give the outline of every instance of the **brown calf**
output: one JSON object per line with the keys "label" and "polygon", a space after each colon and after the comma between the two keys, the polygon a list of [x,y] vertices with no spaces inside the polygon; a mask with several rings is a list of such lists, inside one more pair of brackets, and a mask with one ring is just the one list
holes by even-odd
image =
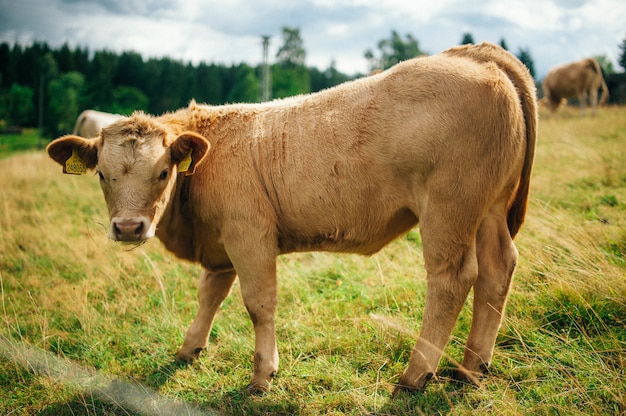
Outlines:
{"label": "brown calf", "polygon": [[68,173],[97,169],[111,218],[110,237],[120,241],[141,241],[156,235],[176,256],[200,263],[204,269],[199,282],[199,311],[187,333],[177,357],[190,362],[205,348],[216,312],[239,275],[243,299],[254,326],[256,343],[251,388],[266,391],[279,366],[273,318],[277,307],[276,257],[283,253],[317,250],[372,254],[419,223],[427,274],[427,297],[421,333],[398,386],[421,390],[435,372],[467,293],[474,287],[473,320],[459,376],[473,380],[489,366],[518,255],[513,240],[524,219],[536,138],[537,116],[534,83],[527,70],[514,56],[494,45],[483,44],[450,49],[434,56],[406,61],[380,74],[366,77],[314,94],[266,103],[208,106],[191,103],[189,107],[157,118],[137,113],[106,128],[93,141],[70,135],[51,142],[47,151]]}

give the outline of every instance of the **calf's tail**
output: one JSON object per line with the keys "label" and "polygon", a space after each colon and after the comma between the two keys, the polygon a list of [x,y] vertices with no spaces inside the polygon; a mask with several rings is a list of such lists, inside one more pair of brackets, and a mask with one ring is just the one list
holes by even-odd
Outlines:
{"label": "calf's tail", "polygon": [[608,101],[609,95],[609,91],[607,86],[603,78],[601,80],[602,96],[600,100],[599,105],[603,105]]}

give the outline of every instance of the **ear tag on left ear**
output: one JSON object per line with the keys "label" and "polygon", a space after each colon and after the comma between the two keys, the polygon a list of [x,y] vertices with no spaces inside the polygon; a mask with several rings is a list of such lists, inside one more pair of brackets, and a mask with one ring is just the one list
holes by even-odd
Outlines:
{"label": "ear tag on left ear", "polygon": [[192,154],[192,149],[191,149],[185,158],[184,158],[179,162],[178,167],[178,171],[179,173],[183,172],[187,172],[191,164],[192,160],[191,156]]}
{"label": "ear tag on left ear", "polygon": [[77,153],[75,149],[72,149],[72,154],[67,160],[64,166],[63,172],[67,174],[72,174],[81,175],[86,173],[87,169],[86,165],[80,158]]}

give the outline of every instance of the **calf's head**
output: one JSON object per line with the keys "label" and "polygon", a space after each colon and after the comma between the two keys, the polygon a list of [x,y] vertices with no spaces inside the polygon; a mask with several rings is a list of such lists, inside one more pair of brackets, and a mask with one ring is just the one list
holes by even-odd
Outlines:
{"label": "calf's head", "polygon": [[92,168],[97,171],[110,216],[110,237],[114,240],[128,242],[137,242],[153,237],[157,226],[171,198],[178,175],[190,175],[194,173],[197,165],[202,161],[209,148],[209,142],[197,133],[187,132],[175,134],[163,124],[142,114],[138,114],[122,120],[102,130],[95,139],[87,139],[72,135],[60,137],[49,144],[47,150],[50,157],[63,166],[64,173],[81,174]]}

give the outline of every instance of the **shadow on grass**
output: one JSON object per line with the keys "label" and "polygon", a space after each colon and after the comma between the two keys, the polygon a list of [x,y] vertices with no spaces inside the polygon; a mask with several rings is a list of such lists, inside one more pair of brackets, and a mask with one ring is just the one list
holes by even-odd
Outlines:
{"label": "shadow on grass", "polygon": [[290,398],[281,397],[281,401],[276,401],[276,397],[269,394],[263,394],[251,393],[246,385],[244,387],[231,389],[219,395],[212,396],[208,403],[210,407],[219,407],[227,414],[231,414],[252,415],[261,414],[282,416],[303,414],[304,410],[299,402],[294,397]]}
{"label": "shadow on grass", "polygon": [[444,390],[432,391],[427,389],[425,392],[402,392],[393,396],[379,409],[369,414],[374,415],[430,415],[434,414],[443,415],[450,413],[454,406],[453,401],[450,396],[450,392]]}
{"label": "shadow on grass", "polygon": [[179,369],[184,369],[192,365],[176,359],[171,359],[170,361],[160,366],[154,371],[142,380],[144,382],[149,386],[154,388],[158,388],[162,386],[168,382],[175,374]]}
{"label": "shadow on grass", "polygon": [[455,369],[443,369],[438,375],[439,381],[431,381],[424,391],[401,391],[397,394],[395,394],[379,409],[369,414],[374,415],[430,415],[434,414],[443,415],[451,413],[457,404],[463,400],[466,392],[471,391],[477,387],[473,385],[453,379]]}

